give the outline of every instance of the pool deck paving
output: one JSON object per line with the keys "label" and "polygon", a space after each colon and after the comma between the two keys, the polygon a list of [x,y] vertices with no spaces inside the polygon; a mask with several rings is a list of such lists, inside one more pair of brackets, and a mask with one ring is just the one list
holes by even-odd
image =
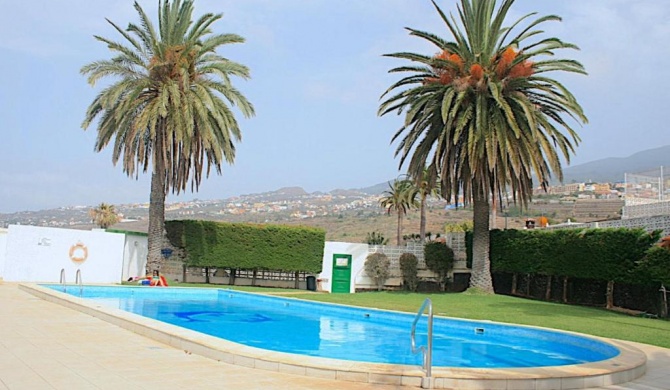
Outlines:
{"label": "pool deck paving", "polygon": [[[315,378],[261,370],[223,363],[171,347],[86,314],[41,299],[19,289],[17,284],[0,282],[0,390],[17,389],[239,389],[392,389],[405,387],[359,383]],[[601,387],[600,389],[670,390],[670,350],[638,343],[630,343],[647,354],[647,373],[634,381],[619,385]]]}

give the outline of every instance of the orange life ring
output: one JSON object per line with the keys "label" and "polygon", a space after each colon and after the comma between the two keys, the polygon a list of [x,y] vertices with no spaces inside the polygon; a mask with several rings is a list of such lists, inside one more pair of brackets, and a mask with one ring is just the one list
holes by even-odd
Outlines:
{"label": "orange life ring", "polygon": [[69,256],[72,261],[76,263],[82,263],[87,260],[88,254],[88,250],[86,246],[80,242],[76,244],[71,246],[69,252]]}

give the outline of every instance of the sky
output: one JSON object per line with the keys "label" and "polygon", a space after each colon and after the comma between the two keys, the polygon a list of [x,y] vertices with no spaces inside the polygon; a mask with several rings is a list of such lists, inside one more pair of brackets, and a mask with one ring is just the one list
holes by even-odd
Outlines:
{"label": "sky", "polygon": [[[400,173],[391,138],[401,125],[403,117],[393,114],[379,118],[377,111],[382,93],[401,76],[387,71],[406,62],[382,56],[387,53],[410,51],[433,55],[439,50],[420,38],[408,36],[405,26],[431,32],[447,39],[452,38],[429,0],[195,0],[195,14],[221,13],[225,16],[213,26],[215,33],[235,33],[247,39],[243,44],[225,46],[218,54],[249,66],[252,79],[232,81],[253,104],[257,115],[249,120],[236,112],[243,133],[233,166],[224,165],[221,177],[214,172],[202,182],[198,193],[168,194],[167,203],[197,199],[219,199],[299,185],[309,192],[365,187],[391,180]],[[123,27],[139,20],[130,0],[103,0],[15,1],[0,0],[0,147],[0,213],[77,206],[149,202],[150,173],[128,178],[119,165],[113,166],[110,149],[95,153],[96,126],[83,130],[81,126],[87,107],[104,85],[90,86],[79,71],[84,64],[113,56],[106,46],[92,38],[96,34],[119,41],[123,38],[105,21],[105,17]],[[577,97],[590,121],[584,126],[574,123],[581,138],[570,166],[609,157],[622,157],[670,143],[667,126],[670,80],[670,0],[566,0],[556,1],[516,0],[506,24],[530,12],[560,15],[564,21],[544,24],[545,37],[554,36],[579,46],[581,51],[562,51],[558,56],[580,60],[590,75],[556,75]],[[139,0],[139,4],[154,18],[159,0]],[[445,12],[455,12],[457,0],[436,0]]]}

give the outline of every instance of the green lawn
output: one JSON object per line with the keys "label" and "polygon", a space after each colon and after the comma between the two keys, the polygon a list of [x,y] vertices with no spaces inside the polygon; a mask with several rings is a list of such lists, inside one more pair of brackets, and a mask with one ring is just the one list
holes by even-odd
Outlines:
{"label": "green lawn", "polygon": [[670,321],[636,317],[596,308],[558,304],[501,295],[459,294],[427,294],[396,292],[367,292],[352,294],[328,294],[289,289],[202,284],[181,284],[175,283],[171,285],[186,287],[199,287],[228,288],[244,291],[276,295],[285,295],[290,297],[309,300],[416,313],[427,296],[432,299],[434,314],[443,316],[537,326],[571,331],[616,339],[626,340],[670,348]]}

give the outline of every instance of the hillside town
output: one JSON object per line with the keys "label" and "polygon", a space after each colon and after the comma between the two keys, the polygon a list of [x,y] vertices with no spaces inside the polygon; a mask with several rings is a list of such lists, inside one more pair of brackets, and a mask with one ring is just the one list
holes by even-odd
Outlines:
{"label": "hillside town", "polygon": [[[378,215],[384,212],[379,203],[382,191],[367,193],[360,190],[337,190],[326,193],[321,192],[309,193],[299,187],[289,187],[270,192],[251,194],[216,200],[192,200],[166,204],[166,219],[203,219],[235,222],[280,223],[330,216],[365,215]],[[602,183],[583,182],[568,184],[535,189],[533,201],[526,210],[517,210],[517,214],[526,212],[529,216],[541,214],[556,218],[556,222],[566,222],[561,220],[567,218],[584,222],[620,218],[625,194],[634,195],[636,199],[662,199],[667,197],[670,190],[660,190],[660,186],[651,184]],[[0,228],[12,224],[58,227],[90,226],[91,222],[88,212],[94,205],[61,207],[57,209],[0,214]],[[124,221],[144,220],[148,218],[149,203],[117,204],[116,209]],[[442,199],[430,197],[429,205],[434,209],[455,207]],[[508,213],[513,207],[508,204]]]}

